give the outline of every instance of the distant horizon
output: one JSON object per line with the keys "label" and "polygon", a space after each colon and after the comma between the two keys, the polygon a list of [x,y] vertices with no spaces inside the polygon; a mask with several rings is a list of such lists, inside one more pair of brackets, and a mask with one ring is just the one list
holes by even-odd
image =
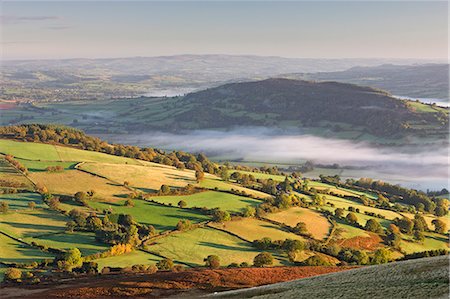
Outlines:
{"label": "distant horizon", "polygon": [[313,59],[401,59],[396,57],[408,57],[407,59],[439,60],[448,61],[448,3],[444,1],[423,2],[411,1],[385,1],[379,2],[345,1],[291,1],[287,2],[265,1],[212,2],[112,1],[95,2],[89,1],[2,1],[1,6],[1,51],[2,61],[56,59],[136,57],[149,57],[172,56],[187,53],[198,55],[205,53],[220,55],[250,55]]}
{"label": "distant horizon", "polygon": [[90,56],[77,56],[62,58],[40,58],[18,59],[5,59],[0,56],[0,61],[7,61],[11,62],[16,61],[49,61],[72,60],[100,60],[123,59],[152,58],[166,58],[186,56],[219,56],[242,57],[276,58],[282,59],[311,60],[381,60],[386,61],[390,60],[407,61],[413,61],[433,63],[450,63],[450,56],[448,59],[442,58],[436,58],[396,57],[344,57],[340,58],[328,57],[294,57],[275,55],[244,54],[211,53],[196,54],[194,53],[179,53],[181,54],[161,55],[155,55],[115,56],[106,57]]}

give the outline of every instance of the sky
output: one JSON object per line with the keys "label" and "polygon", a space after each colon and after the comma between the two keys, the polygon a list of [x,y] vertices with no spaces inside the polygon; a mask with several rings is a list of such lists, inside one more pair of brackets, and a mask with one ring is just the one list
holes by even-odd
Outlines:
{"label": "sky", "polygon": [[163,56],[181,54],[237,54],[307,58],[391,58],[448,59],[448,5],[446,1],[438,2],[383,1],[379,2],[354,1],[350,2],[332,1],[265,2],[249,1],[219,2],[198,2],[100,1],[53,1],[49,2],[35,1],[1,1],[1,56],[2,60],[27,59],[132,57],[137,56]]}

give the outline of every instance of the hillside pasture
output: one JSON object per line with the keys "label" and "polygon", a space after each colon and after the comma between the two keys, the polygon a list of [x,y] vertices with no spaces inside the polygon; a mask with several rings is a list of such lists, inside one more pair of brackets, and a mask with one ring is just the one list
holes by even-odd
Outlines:
{"label": "hillside pasture", "polygon": [[411,254],[411,253],[424,251],[431,250],[443,249],[450,250],[448,240],[441,235],[434,233],[425,232],[424,234],[425,238],[423,242],[418,242],[414,240],[409,236],[403,235],[403,239],[400,244],[401,250],[407,254]]}
{"label": "hillside pasture", "polygon": [[359,209],[361,214],[364,214],[366,211],[369,212],[382,215],[388,220],[392,220],[396,218],[400,218],[402,217],[400,213],[394,211],[377,208],[373,207],[365,206],[361,203],[334,196],[329,195],[325,195],[326,199],[326,202],[329,202],[334,204],[334,209],[339,208],[341,208],[347,211],[350,206]]}
{"label": "hillside pasture", "polygon": [[[209,255],[216,255],[220,257],[221,265],[227,265],[234,262],[237,263],[245,262],[252,264],[254,258],[259,252],[248,243],[236,237],[220,231],[210,228],[199,228],[194,230],[176,234],[172,234],[164,238],[159,239],[153,244],[148,247],[150,251],[177,261],[186,263],[192,266],[200,266],[204,265],[204,259]],[[280,264],[279,260],[275,260],[275,264]]]}
{"label": "hillside pasture", "polygon": [[189,220],[193,223],[196,223],[208,220],[209,217],[201,212],[187,209],[182,209],[175,207],[164,206],[143,200],[134,200],[135,206],[133,207],[124,206],[125,201],[109,202],[104,202],[90,201],[89,204],[91,207],[102,211],[111,209],[114,213],[131,214],[138,223],[153,225],[158,232],[174,229],[176,226],[179,220],[184,219]]}
{"label": "hillside pasture", "polygon": [[122,186],[100,177],[77,170],[67,170],[67,171],[54,173],[42,172],[30,173],[30,178],[38,185],[46,186],[49,192],[53,194],[73,195],[77,192],[82,191],[86,192],[94,189],[96,198],[108,200],[119,200],[131,193],[129,190]]}
{"label": "hillside pasture", "polygon": [[194,171],[185,170],[183,171],[172,167],[162,166],[158,164],[146,164],[146,166],[138,165],[130,165],[103,163],[84,163],[78,166],[79,168],[104,177],[121,184],[126,181],[128,181],[132,187],[140,189],[145,192],[158,191],[163,184],[175,187],[182,187],[188,184],[194,184],[196,183]]}
{"label": "hillside pasture", "polygon": [[66,146],[60,146],[49,144],[30,142],[22,142],[10,140],[0,139],[0,153],[13,155],[14,157],[29,160],[52,161],[61,161],[66,162],[71,161],[76,162],[85,161],[109,163],[128,164],[134,164],[138,165],[140,164],[137,160],[129,158],[111,155],[103,153],[78,149]]}
{"label": "hillside pasture", "polygon": [[17,159],[19,162],[27,168],[29,172],[39,172],[46,171],[47,166],[48,167],[55,166],[59,166],[63,167],[64,170],[70,170],[75,168],[76,162],[71,162],[49,161],[43,161],[31,160]]}
{"label": "hillside pasture", "polygon": [[326,217],[317,212],[310,209],[298,207],[293,207],[286,210],[280,212],[269,214],[265,216],[268,219],[293,227],[295,227],[298,222],[304,222],[308,231],[314,238],[319,239],[323,239],[328,235],[331,225]]}
{"label": "hillside pasture", "polygon": [[60,158],[56,150],[54,145],[38,143],[30,142],[23,142],[1,139],[0,140],[0,150],[2,154],[7,154],[12,155],[17,158],[27,159],[32,160],[39,160],[60,161]]}
{"label": "hillside pasture", "polygon": [[24,244],[8,237],[0,233],[0,262],[11,263],[31,263],[35,261],[41,261],[45,259],[53,259],[54,256],[48,253],[41,251],[40,250]]}
{"label": "hillside pasture", "polygon": [[[5,202],[8,204],[10,212],[11,211],[26,210],[30,210],[28,206],[29,202],[34,202],[36,205],[35,209],[41,209],[47,207],[45,203],[41,200],[41,195],[37,193],[16,193],[14,194],[0,194],[0,202]],[[0,220],[1,218],[3,216],[0,216]]]}
{"label": "hillside pasture", "polygon": [[187,204],[187,208],[196,207],[205,207],[209,209],[219,208],[231,212],[241,212],[245,207],[250,206],[256,207],[261,201],[251,198],[236,195],[224,192],[210,191],[206,191],[190,195],[170,196],[163,196],[151,197],[150,199],[154,200],[161,203],[167,204],[171,204],[174,206],[176,206],[180,200],[184,200]]}
{"label": "hillside pasture", "polygon": [[155,264],[163,258],[140,250],[136,250],[129,253],[116,256],[112,256],[95,260],[98,264],[99,271],[104,267],[128,267],[134,265],[141,264],[148,265]]}
{"label": "hillside pasture", "polygon": [[37,209],[33,210],[20,210],[17,212],[8,212],[10,213],[0,215],[0,231],[11,235],[17,238],[25,238],[34,237],[47,234],[62,232],[65,230],[65,225],[69,218],[54,211],[47,209]]}
{"label": "hillside pasture", "polygon": [[270,197],[271,197],[271,195],[255,190],[254,190],[247,188],[228,182],[226,182],[217,177],[211,175],[207,175],[200,183],[199,186],[204,188],[213,189],[217,188],[218,190],[227,191],[231,191],[232,189],[237,190],[241,192],[243,191],[254,196],[258,198],[263,199]]}
{"label": "hillside pasture", "polygon": [[242,173],[240,174],[245,174],[254,176],[257,179],[271,179],[275,181],[279,181],[280,182],[285,180],[285,176],[281,175],[275,175],[263,173],[254,172],[238,170],[230,170],[230,173],[237,172]]}
{"label": "hillside pasture", "polygon": [[11,187],[30,190],[33,190],[33,186],[31,182],[21,173],[11,166],[7,161],[3,159],[3,156],[0,156],[0,187]]}
{"label": "hillside pasture", "polygon": [[295,234],[284,230],[280,227],[276,225],[269,222],[264,221],[253,218],[243,218],[239,219],[222,223],[209,223],[209,226],[230,232],[250,242],[251,242],[257,239],[261,239],[265,237],[271,238],[273,240],[280,240],[291,239],[304,240],[301,236]]}
{"label": "hillside pasture", "polygon": [[75,232],[71,233],[65,232],[63,233],[52,234],[42,235],[37,237],[31,238],[26,238],[25,240],[30,242],[33,241],[41,245],[45,245],[49,247],[67,250],[71,248],[78,248],[81,252],[83,256],[93,254],[97,252],[105,251],[110,247],[105,244],[100,243],[95,240],[95,233],[79,232]]}

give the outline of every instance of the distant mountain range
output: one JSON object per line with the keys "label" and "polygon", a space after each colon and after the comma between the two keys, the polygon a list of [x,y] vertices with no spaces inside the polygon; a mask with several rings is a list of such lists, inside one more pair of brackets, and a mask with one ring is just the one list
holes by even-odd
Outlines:
{"label": "distant mountain range", "polygon": [[425,61],[393,59],[306,59],[234,55],[179,55],[177,56],[147,57],[101,59],[30,60],[26,61],[3,61],[0,94],[1,99],[45,101],[84,99],[97,99],[131,97],[147,94],[154,95],[173,95],[220,85],[225,83],[264,79],[282,74],[296,73],[292,76],[321,72],[330,72],[343,71],[356,66],[369,67],[387,63],[402,64],[425,63]]}
{"label": "distant mountain range", "polygon": [[432,98],[436,99],[449,100],[449,64],[400,65],[384,64],[379,66],[369,67],[357,66],[344,71],[330,72],[298,73],[281,76],[286,78],[312,80],[345,82],[374,87],[386,90],[395,95],[406,96],[414,98]]}

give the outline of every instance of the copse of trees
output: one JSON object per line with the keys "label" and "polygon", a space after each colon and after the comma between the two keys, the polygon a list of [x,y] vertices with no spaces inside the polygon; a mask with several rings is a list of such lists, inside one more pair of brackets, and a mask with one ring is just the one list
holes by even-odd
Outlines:
{"label": "copse of trees", "polygon": [[274,259],[271,253],[267,252],[263,252],[255,256],[253,263],[255,267],[259,267],[270,266],[273,264],[274,260]]}
{"label": "copse of trees", "polygon": [[379,192],[391,194],[395,197],[394,200],[411,205],[415,206],[418,211],[422,209],[427,212],[436,214],[438,216],[443,216],[447,214],[449,205],[448,200],[439,198],[431,198],[424,192],[412,189],[408,189],[400,186],[391,184],[381,181],[374,180],[369,178],[361,178],[360,180],[348,182],[356,186],[362,187],[367,189],[371,189]]}
{"label": "copse of trees", "polygon": [[212,269],[216,269],[220,267],[220,258],[216,255],[210,255],[204,259],[205,265],[207,267]]}

